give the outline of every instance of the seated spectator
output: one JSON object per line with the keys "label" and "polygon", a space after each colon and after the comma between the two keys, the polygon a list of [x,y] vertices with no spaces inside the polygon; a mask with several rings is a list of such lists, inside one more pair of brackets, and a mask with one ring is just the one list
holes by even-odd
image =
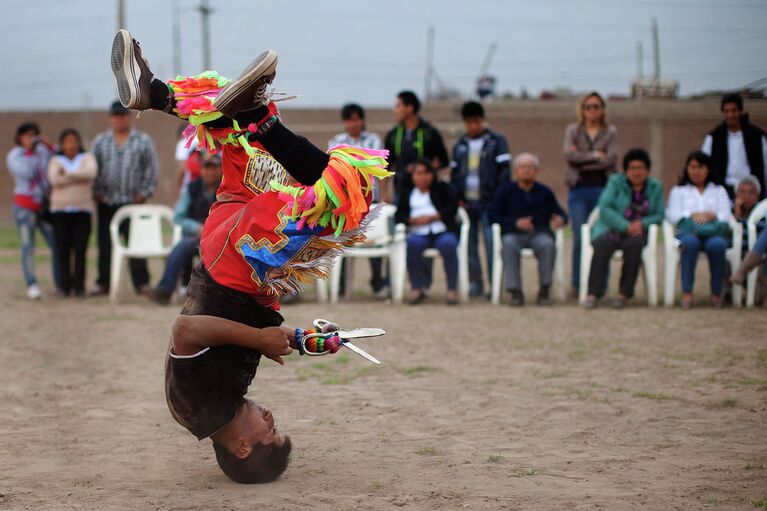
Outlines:
{"label": "seated spectator", "polygon": [[[758,202],[761,195],[761,185],[756,177],[748,175],[738,181],[735,187],[735,198],[733,206],[733,215],[736,221],[742,224],[744,229],[743,244],[742,248],[744,255],[748,250],[747,225],[748,218]],[[757,224],[757,232],[761,232],[765,225],[764,219]]]}
{"label": "seated spectator", "polygon": [[[735,192],[734,217],[744,226],[743,249],[745,255],[741,264],[731,279],[732,283],[743,285],[746,281],[749,272],[764,262],[767,252],[767,219],[763,218],[756,224],[757,232],[757,240],[752,250],[748,249],[747,221],[761,194],[761,187],[759,181],[753,176],[749,175],[741,179],[736,186]],[[763,301],[767,290],[767,265],[765,265],[763,271],[759,276],[759,287],[761,291],[761,297],[756,301]]]}
{"label": "seated spectator", "polygon": [[589,276],[586,308],[595,308],[598,300],[606,293],[610,259],[617,249],[623,250],[623,263],[618,297],[613,302],[613,308],[623,308],[628,300],[633,297],[635,285],[641,263],[641,252],[647,241],[647,235],[650,225],[662,223],[664,216],[663,190],[661,183],[655,179],[649,178],[651,163],[648,153],[642,149],[634,149],[627,152],[623,160],[623,174],[613,174],[608,180],[607,185],[598,202],[599,216],[591,231],[591,240],[594,250]]}
{"label": "seated spectator", "polygon": [[398,200],[398,207],[395,217],[397,222],[409,225],[409,235],[407,241],[407,267],[412,289],[409,304],[420,304],[426,297],[424,290],[427,288],[429,267],[425,263],[423,252],[429,248],[435,248],[441,253],[447,278],[447,304],[458,305],[456,289],[458,268],[457,254],[458,238],[458,226],[455,219],[458,206],[457,194],[451,185],[437,180],[435,171],[428,160],[422,159],[415,162],[412,174],[413,185],[410,190],[400,194]]}
{"label": "seated spectator", "polygon": [[677,236],[681,243],[682,309],[691,308],[695,269],[699,253],[703,249],[707,254],[711,275],[711,305],[718,309],[722,307],[722,294],[726,252],[730,230],[729,223],[732,219],[729,197],[725,188],[712,182],[710,157],[701,151],[695,151],[688,156],[681,182],[671,190],[666,211],[666,219],[676,226]]}
{"label": "seated spectator", "polygon": [[216,193],[222,178],[221,156],[213,154],[205,160],[201,169],[200,177],[186,185],[175,207],[174,222],[182,227],[183,237],[179,243],[175,245],[169,256],[163,276],[160,282],[150,295],[153,300],[161,304],[168,304],[178,282],[180,276],[198,253],[199,249],[200,232],[209,212],[210,208],[216,199]]}
{"label": "seated spectator", "polygon": [[551,189],[536,181],[539,168],[539,160],[534,154],[522,153],[514,158],[512,167],[516,182],[508,181],[502,185],[496,193],[490,207],[490,218],[492,223],[499,223],[502,231],[502,256],[506,273],[505,284],[507,289],[511,294],[511,306],[520,306],[524,304],[520,266],[522,249],[531,247],[538,262],[539,286],[537,305],[550,305],[549,292],[555,258],[555,246],[552,230],[561,227],[567,223],[567,215],[558,203]]}
{"label": "seated spectator", "polygon": [[84,297],[85,291],[86,255],[92,226],[91,219],[93,210],[92,185],[97,173],[97,167],[95,157],[83,149],[80,135],[75,129],[64,129],[59,138],[60,152],[49,160],[48,177],[52,187],[50,201],[50,207],[52,214],[54,235],[61,294],[65,296],[72,294],[78,297]]}

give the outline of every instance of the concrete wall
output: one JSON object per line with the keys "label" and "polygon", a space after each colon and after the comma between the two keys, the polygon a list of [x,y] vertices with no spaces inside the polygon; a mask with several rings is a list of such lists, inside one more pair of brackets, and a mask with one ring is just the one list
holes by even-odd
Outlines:
{"label": "concrete wall", "polygon": [[[693,101],[654,100],[636,101],[614,101],[608,105],[608,119],[619,128],[621,151],[634,147],[646,147],[653,159],[653,174],[663,182],[666,191],[675,183],[687,154],[700,146],[703,136],[720,120],[718,100]],[[566,189],[563,182],[564,161],[561,150],[563,130],[574,118],[575,106],[572,102],[556,101],[519,101],[486,105],[488,119],[494,128],[507,135],[513,155],[526,150],[540,156],[542,164],[541,181],[553,187],[562,203],[566,205]],[[6,155],[13,145],[13,136],[17,125],[27,120],[37,121],[44,132],[54,139],[63,128],[72,127],[79,129],[87,142],[107,126],[107,114],[97,111],[81,112],[24,112],[0,113],[0,154]],[[160,157],[160,178],[156,194],[151,202],[172,205],[176,197],[174,149],[181,121],[157,112],[146,112],[137,119],[136,126],[154,138]],[[337,111],[325,109],[284,109],[283,116],[286,124],[293,130],[306,136],[316,144],[324,148],[330,137],[341,129]],[[433,103],[425,106],[423,115],[441,130],[449,149],[462,130],[459,112],[460,103]],[[0,227],[12,226],[11,208],[12,182],[3,161],[0,176]],[[392,112],[386,108],[368,111],[368,128],[384,136],[392,124]],[[752,115],[752,122],[767,128],[767,101],[750,100],[745,107]]]}

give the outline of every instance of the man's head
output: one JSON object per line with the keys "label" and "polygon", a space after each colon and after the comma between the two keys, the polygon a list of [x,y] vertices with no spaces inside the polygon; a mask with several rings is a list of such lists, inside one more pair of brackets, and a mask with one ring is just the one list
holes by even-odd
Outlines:
{"label": "man's head", "polygon": [[728,127],[729,128],[736,131],[740,129],[741,119],[743,111],[743,99],[739,94],[733,93],[722,96],[720,108],[725,122]]}
{"label": "man's head", "polygon": [[515,157],[512,163],[513,172],[517,182],[523,185],[528,185],[534,182],[537,176],[539,170],[540,164],[538,157],[531,153],[524,152]]}
{"label": "man's head", "polygon": [[222,158],[217,154],[213,154],[206,157],[200,171],[200,175],[207,187],[218,186],[222,177]]}
{"label": "man's head", "polygon": [[467,134],[470,138],[477,138],[485,131],[485,117],[484,110],[481,104],[477,102],[471,101],[466,103],[462,106],[461,113],[462,117]]}
{"label": "man's head", "polygon": [[402,122],[419,114],[421,104],[418,98],[414,92],[407,90],[406,91],[402,91],[398,94],[394,109],[396,119],[398,122]]}
{"label": "man's head", "polygon": [[761,189],[761,185],[758,179],[752,175],[747,175],[738,181],[735,190],[736,201],[741,201],[742,207],[747,210],[751,210],[759,200]]}
{"label": "man's head", "polygon": [[357,139],[365,128],[365,116],[364,109],[358,104],[351,103],[343,106],[341,112],[341,116],[344,126],[345,132],[350,136]]}
{"label": "man's head", "polygon": [[292,446],[289,436],[281,437],[277,432],[271,412],[249,400],[244,400],[240,406],[234,419],[214,435],[213,444],[218,464],[224,473],[232,480],[241,483],[265,483],[277,479],[287,467]]}
{"label": "man's head", "polygon": [[35,122],[24,122],[17,127],[15,138],[15,143],[27,150],[30,150],[34,147],[38,140],[40,135],[40,128]]}
{"label": "man's head", "polygon": [[119,101],[116,101],[111,104],[109,111],[110,117],[110,125],[113,130],[118,133],[125,133],[129,131],[132,125],[133,117],[128,109],[123,106]]}

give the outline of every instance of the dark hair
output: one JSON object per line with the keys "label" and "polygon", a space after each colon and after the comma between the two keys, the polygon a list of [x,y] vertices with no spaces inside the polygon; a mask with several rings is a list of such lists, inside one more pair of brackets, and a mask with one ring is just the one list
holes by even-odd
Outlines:
{"label": "dark hair", "polygon": [[[59,141],[59,146],[61,146],[64,139],[68,136],[73,135],[77,139],[78,143],[78,152],[81,153],[85,152],[84,147],[83,149],[82,139],[79,133],[76,129],[72,128],[66,128],[60,133],[58,141]],[[63,154],[63,149],[60,149],[59,154]]]}
{"label": "dark hair", "polygon": [[417,114],[420,110],[421,104],[416,94],[410,90],[406,90],[398,93],[397,97],[404,105],[413,107],[413,112]]}
{"label": "dark hair", "polygon": [[461,111],[462,119],[465,120],[469,118],[484,118],[485,115],[484,110],[481,104],[474,101],[470,101],[463,104]]}
{"label": "dark hair", "polygon": [[213,442],[216,458],[220,468],[230,479],[236,482],[246,484],[271,482],[278,478],[286,469],[289,461],[289,457],[292,447],[289,437],[285,437],[284,443],[280,446],[274,443],[268,444],[257,443],[253,445],[250,455],[242,460],[236,456],[228,449],[220,444]]}
{"label": "dark hair", "polygon": [[20,145],[19,137],[22,135],[27,133],[31,131],[35,133],[35,135],[40,135],[40,128],[36,123],[32,122],[24,122],[17,127],[15,136],[14,140],[16,145]]}
{"label": "dark hair", "polygon": [[630,162],[635,161],[639,161],[643,162],[646,166],[649,171],[651,167],[651,160],[649,155],[646,150],[639,148],[635,148],[627,151],[623,159],[623,167],[624,173],[628,168]]}
{"label": "dark hair", "polygon": [[702,165],[706,166],[708,170],[707,176],[705,182],[706,186],[709,183],[714,181],[712,175],[712,161],[709,155],[700,150],[695,150],[689,154],[686,160],[680,181],[679,182],[680,185],[692,184],[687,170],[689,165],[692,161],[695,161]]}
{"label": "dark hair", "polygon": [[737,93],[729,93],[722,96],[720,107],[720,111],[723,111],[725,105],[729,103],[735,103],[739,110],[743,111],[743,98]]}
{"label": "dark hair", "polygon": [[341,110],[341,116],[342,120],[349,120],[352,116],[356,114],[360,119],[365,119],[365,115],[364,110],[360,105],[354,103],[350,103],[343,106]]}

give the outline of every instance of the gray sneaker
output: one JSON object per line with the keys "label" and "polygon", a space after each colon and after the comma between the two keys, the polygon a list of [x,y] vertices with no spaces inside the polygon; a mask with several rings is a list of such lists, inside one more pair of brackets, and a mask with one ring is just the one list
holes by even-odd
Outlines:
{"label": "gray sneaker", "polygon": [[111,58],[111,65],[117,90],[121,104],[127,108],[137,110],[145,110],[150,109],[150,85],[154,77],[149,67],[148,61],[143,57],[138,43],[126,29],[120,29],[115,36],[112,47]]}
{"label": "gray sneaker", "polygon": [[213,101],[213,106],[227,117],[232,118],[238,113],[258,108],[268,102],[266,92],[268,85],[272,83],[276,75],[276,69],[278,58],[274,50],[268,49],[262,53],[248,65],[238,78],[230,82]]}

